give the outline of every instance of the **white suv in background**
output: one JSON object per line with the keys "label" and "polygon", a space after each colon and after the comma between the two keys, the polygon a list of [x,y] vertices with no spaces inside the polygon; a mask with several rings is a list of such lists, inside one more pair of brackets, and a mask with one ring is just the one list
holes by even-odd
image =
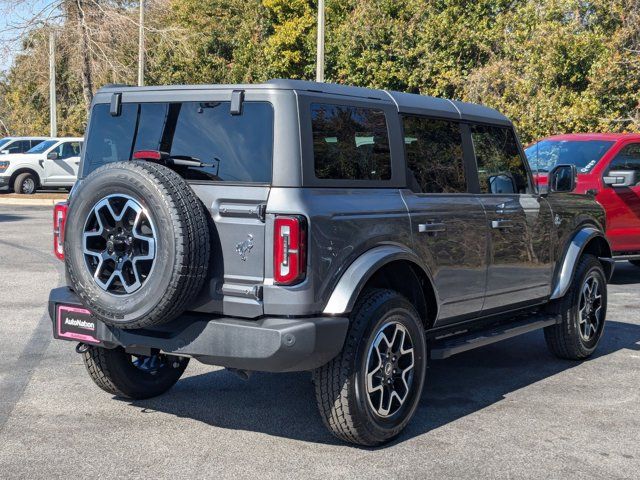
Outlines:
{"label": "white suv in background", "polygon": [[48,139],[40,143],[23,154],[8,154],[0,156],[0,188],[7,187],[16,193],[33,194],[39,187],[72,187],[77,178],[78,169],[83,138],[74,138],[67,137]]}
{"label": "white suv in background", "polygon": [[11,154],[24,153],[36,146],[40,143],[48,139],[48,137],[6,137],[1,139],[0,140],[0,154]]}

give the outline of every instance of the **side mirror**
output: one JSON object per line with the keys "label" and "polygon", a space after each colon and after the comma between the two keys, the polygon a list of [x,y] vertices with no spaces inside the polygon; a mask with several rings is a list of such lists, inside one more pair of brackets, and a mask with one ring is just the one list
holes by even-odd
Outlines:
{"label": "side mirror", "polygon": [[636,170],[612,170],[607,175],[603,177],[604,184],[615,188],[618,187],[628,187],[635,186],[638,182],[636,178]]}
{"label": "side mirror", "polygon": [[575,165],[569,164],[565,164],[563,165],[558,165],[552,169],[548,176],[548,190],[550,193],[557,192],[569,193],[574,191],[576,186],[577,169]]}
{"label": "side mirror", "polygon": [[57,152],[49,152],[47,155],[47,159],[51,160],[55,160],[59,157],[58,156]]}
{"label": "side mirror", "polygon": [[8,150],[1,150],[0,153],[1,154],[5,155],[10,153],[10,151]]}
{"label": "side mirror", "polygon": [[489,191],[494,194],[508,194],[517,193],[516,184],[515,179],[511,173],[498,173],[500,174],[493,175],[488,178],[489,187]]}

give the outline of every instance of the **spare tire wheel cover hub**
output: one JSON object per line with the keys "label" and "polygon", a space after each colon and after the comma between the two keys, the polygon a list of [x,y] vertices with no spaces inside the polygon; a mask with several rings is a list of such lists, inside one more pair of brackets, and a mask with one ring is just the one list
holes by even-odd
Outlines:
{"label": "spare tire wheel cover hub", "polygon": [[151,274],[155,264],[157,234],[153,220],[146,210],[136,199],[124,194],[112,194],[98,201],[91,210],[84,224],[82,245],[85,263],[95,282],[103,291],[115,295],[129,295],[140,289]]}

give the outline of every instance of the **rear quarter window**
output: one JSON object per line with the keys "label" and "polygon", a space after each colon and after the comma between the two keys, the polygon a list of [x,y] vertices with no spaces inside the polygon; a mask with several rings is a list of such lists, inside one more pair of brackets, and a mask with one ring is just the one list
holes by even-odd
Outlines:
{"label": "rear quarter window", "polygon": [[273,108],[268,102],[244,102],[241,115],[230,115],[230,102],[174,102],[162,103],[123,104],[120,116],[111,116],[109,104],[97,104],[93,108],[83,170],[84,177],[99,166],[115,161],[131,159],[136,150],[157,150],[176,158],[196,160],[203,164],[198,167],[179,167],[179,174],[190,180],[213,181],[225,181],[243,183],[270,183],[272,175],[273,135]]}
{"label": "rear quarter window", "polygon": [[342,105],[311,103],[311,111],[315,176],[319,179],[364,181],[389,180],[391,176],[391,160],[388,130],[384,112],[379,109]]}

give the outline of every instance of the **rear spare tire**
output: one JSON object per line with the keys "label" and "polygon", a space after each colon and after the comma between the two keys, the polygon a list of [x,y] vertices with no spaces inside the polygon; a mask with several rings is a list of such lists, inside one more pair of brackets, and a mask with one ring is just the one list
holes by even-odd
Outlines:
{"label": "rear spare tire", "polygon": [[66,265],[72,287],[94,316],[107,324],[123,328],[144,328],[168,322],[184,311],[201,289],[206,278],[210,246],[208,225],[204,208],[191,188],[177,173],[163,166],[142,161],[113,162],[97,169],[78,185],[72,196],[66,223],[64,244]]}

